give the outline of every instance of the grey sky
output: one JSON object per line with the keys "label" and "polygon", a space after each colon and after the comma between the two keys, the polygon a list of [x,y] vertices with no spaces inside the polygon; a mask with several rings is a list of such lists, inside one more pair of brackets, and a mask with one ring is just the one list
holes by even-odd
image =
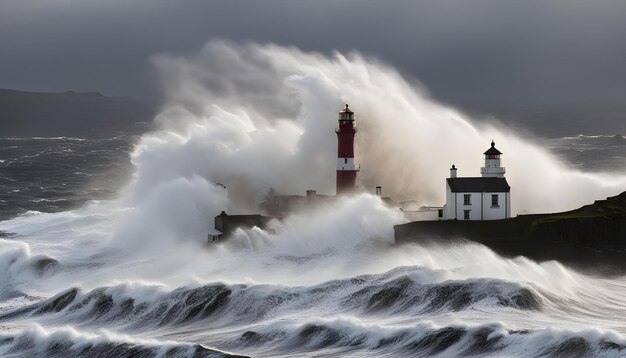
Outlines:
{"label": "grey sky", "polygon": [[194,53],[209,39],[222,38],[238,41],[271,42],[324,52],[355,49],[393,64],[404,73],[423,82],[437,98],[454,102],[527,103],[626,102],[626,1],[594,1],[572,0],[544,1],[463,0],[411,1],[324,0],[308,1],[229,1],[65,0],[51,1],[29,0],[0,0],[0,88],[53,91],[72,89],[79,90],[99,90],[105,93],[150,98],[157,92],[149,57],[158,53]]}

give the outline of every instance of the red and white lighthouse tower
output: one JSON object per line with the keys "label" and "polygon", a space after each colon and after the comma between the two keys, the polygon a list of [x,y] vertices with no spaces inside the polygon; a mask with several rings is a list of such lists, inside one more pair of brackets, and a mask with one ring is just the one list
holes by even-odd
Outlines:
{"label": "red and white lighthouse tower", "polygon": [[338,141],[338,159],[337,163],[336,194],[348,193],[354,190],[355,186],[357,173],[359,170],[355,163],[354,156],[354,140],[356,133],[356,128],[354,125],[354,114],[347,105],[339,113],[339,125],[336,130]]}

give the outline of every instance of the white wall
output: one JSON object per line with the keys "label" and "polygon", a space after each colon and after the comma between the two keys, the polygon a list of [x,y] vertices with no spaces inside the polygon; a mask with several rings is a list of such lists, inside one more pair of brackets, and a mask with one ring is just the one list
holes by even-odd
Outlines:
{"label": "white wall", "polygon": [[[464,210],[470,210],[469,216],[469,220],[493,220],[502,219],[510,217],[510,193],[453,193],[448,185],[446,185],[446,204],[444,207],[444,219],[453,219],[464,220]],[[498,207],[491,207],[492,194],[499,196],[499,203]],[[470,195],[470,205],[464,205],[464,194]]]}
{"label": "white wall", "polygon": [[[470,210],[470,216],[469,220],[481,220],[481,193],[452,193],[455,195],[456,205],[456,218],[459,220],[464,220],[464,210]],[[465,194],[470,195],[470,205],[464,205],[464,198]]]}
{"label": "white wall", "polygon": [[[508,217],[507,212],[511,211],[506,209],[510,207],[509,193],[483,193],[483,220],[492,220],[503,219]],[[499,199],[498,206],[496,207],[491,207],[492,201],[492,195],[498,195]]]}
{"label": "white wall", "polygon": [[507,192],[506,195],[506,218],[510,218],[511,216],[511,201],[510,192]]}
{"label": "white wall", "polygon": [[455,217],[454,193],[451,192],[451,188],[446,180],[446,204],[444,205],[443,212],[443,219],[446,220],[454,219]]}
{"label": "white wall", "polygon": [[423,211],[403,211],[403,213],[405,217],[408,221],[434,221],[442,219],[438,217],[438,210],[425,210]]}
{"label": "white wall", "polygon": [[504,177],[505,172],[505,168],[503,167],[481,167],[481,176],[484,177]]}

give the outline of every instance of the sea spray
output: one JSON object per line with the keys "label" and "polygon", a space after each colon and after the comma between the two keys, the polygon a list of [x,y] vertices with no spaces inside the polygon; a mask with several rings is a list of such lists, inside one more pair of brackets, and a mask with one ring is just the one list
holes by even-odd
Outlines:
{"label": "sea spray", "polygon": [[58,261],[51,257],[46,255],[32,255],[29,245],[25,243],[11,241],[0,239],[0,299],[6,299],[21,295],[20,291],[22,285],[30,283],[31,281],[46,277],[54,273],[59,265]]}
{"label": "sea spray", "polygon": [[54,330],[49,330],[39,325],[34,324],[14,335],[3,334],[0,338],[0,354],[5,357],[42,356],[60,357],[77,356],[109,357],[118,356],[157,357],[228,357],[232,355],[198,345],[168,341],[160,341],[148,339],[140,339],[104,330],[100,330],[96,333],[81,332],[70,327],[65,327]]}
{"label": "sea spray", "polygon": [[[391,67],[355,53],[348,55],[337,53],[332,57],[271,45],[239,45],[220,41],[207,44],[200,54],[191,58],[157,56],[155,62],[163,77],[166,90],[166,106],[158,118],[162,131],[155,134],[159,141],[147,136],[133,157],[137,170],[136,190],[140,192],[159,181],[175,175],[194,173],[227,186],[230,202],[255,206],[270,188],[285,194],[303,193],[307,189],[316,189],[323,193],[333,194],[336,141],[333,131],[336,124],[336,112],[348,101],[357,114],[356,160],[361,164],[359,183],[364,190],[371,192],[376,185],[382,185],[387,193],[397,199],[417,199],[420,203],[443,204],[443,181],[452,162],[458,166],[460,176],[479,176],[482,154],[493,138],[503,151],[507,175],[513,189],[513,213],[561,210],[588,202],[596,198],[618,193],[626,182],[625,175],[612,176],[612,181],[606,176],[579,172],[568,167],[544,150],[516,135],[502,125],[478,125],[461,113],[431,100],[422,90],[410,85]],[[166,160],[167,166],[158,165]]]}
{"label": "sea spray", "polygon": [[[433,101],[424,90],[406,81],[390,66],[357,53],[325,55],[272,45],[241,45],[220,41],[208,43],[198,55],[189,57],[157,56],[154,60],[164,85],[166,99],[155,130],[142,136],[130,157],[136,172],[116,200],[90,202],[80,209],[53,214],[31,213],[0,223],[0,230],[17,234],[10,238],[28,245],[7,254],[12,292],[24,298],[15,311],[2,306],[2,324],[20,333],[4,335],[0,349],[15,355],[77,355],[85,348],[96,354],[156,354],[171,338],[255,355],[370,353],[374,355],[490,354],[515,355],[621,354],[624,332],[623,279],[602,279],[581,275],[556,262],[536,263],[523,258],[505,259],[477,244],[393,246],[393,225],[404,222],[403,215],[368,193],[338,199],[336,203],[290,214],[272,223],[271,230],[240,229],[231,240],[209,246],[205,240],[214,218],[222,209],[230,213],[257,213],[270,190],[280,194],[302,194],[309,188],[324,194],[334,194],[336,112],[348,102],[358,115],[357,158],[362,167],[358,184],[366,192],[379,185],[396,200],[415,199],[420,204],[443,205],[444,179],[452,162],[459,166],[459,176],[477,176],[481,154],[493,138],[504,153],[507,177],[512,186],[513,212],[562,210],[623,190],[624,174],[583,173],[572,169],[536,145],[499,125],[476,124],[460,112]],[[48,255],[61,262],[58,269],[39,277],[25,264],[38,255]],[[175,356],[208,352],[200,345],[174,342]],[[39,322],[39,327],[23,330],[25,321]],[[147,336],[147,342],[117,332]],[[96,330],[103,327],[116,332],[114,337]]]}
{"label": "sea spray", "polygon": [[[37,247],[46,240],[58,241],[52,254],[71,267],[103,266],[92,273],[74,272],[67,274],[94,287],[115,279],[146,280],[176,285],[217,280],[315,284],[330,279],[388,270],[398,265],[423,265],[450,270],[455,264],[482,278],[492,275],[503,279],[549,281],[544,271],[503,264],[489,250],[471,245],[441,250],[420,248],[396,250],[389,247],[393,240],[392,225],[404,222],[400,213],[384,206],[377,198],[366,194],[340,200],[340,204],[294,214],[275,224],[273,233],[256,229],[239,231],[232,242],[209,249],[203,248],[215,215],[224,210],[230,213],[256,213],[269,190],[285,194],[303,193],[310,188],[333,194],[336,139],[333,132],[337,110],[349,99],[358,115],[357,159],[363,163],[360,184],[365,190],[381,183],[395,199],[414,198],[423,203],[442,204],[444,178],[450,161],[455,161],[462,171],[480,167],[480,154],[491,138],[497,139],[507,156],[508,177],[513,187],[513,201],[522,210],[551,210],[585,201],[588,196],[609,193],[619,187],[622,177],[610,182],[601,175],[573,172],[543,150],[499,128],[475,125],[461,113],[430,100],[423,90],[408,83],[391,67],[358,54],[326,56],[272,45],[239,45],[220,41],[208,43],[199,55],[188,58],[161,56],[154,58],[164,84],[166,103],[157,120],[160,129],[142,136],[131,156],[137,172],[116,201],[94,203],[72,212],[18,218],[1,224],[0,228],[17,233]],[[561,283],[577,282],[567,278],[567,270],[554,266]],[[530,180],[539,180],[543,183],[525,187]],[[455,250],[466,250],[463,258]],[[72,242],[68,249],[61,243]]]}

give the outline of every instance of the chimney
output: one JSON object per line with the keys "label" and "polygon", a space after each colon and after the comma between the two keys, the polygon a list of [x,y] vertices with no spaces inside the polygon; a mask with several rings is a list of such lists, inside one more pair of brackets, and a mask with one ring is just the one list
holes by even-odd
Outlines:
{"label": "chimney", "polygon": [[382,187],[380,186],[376,186],[375,191],[376,189],[375,193],[376,191],[376,196],[381,197],[382,197]]}
{"label": "chimney", "polygon": [[457,169],[454,164],[453,164],[451,168],[450,169],[450,178],[456,178],[457,176]]}

